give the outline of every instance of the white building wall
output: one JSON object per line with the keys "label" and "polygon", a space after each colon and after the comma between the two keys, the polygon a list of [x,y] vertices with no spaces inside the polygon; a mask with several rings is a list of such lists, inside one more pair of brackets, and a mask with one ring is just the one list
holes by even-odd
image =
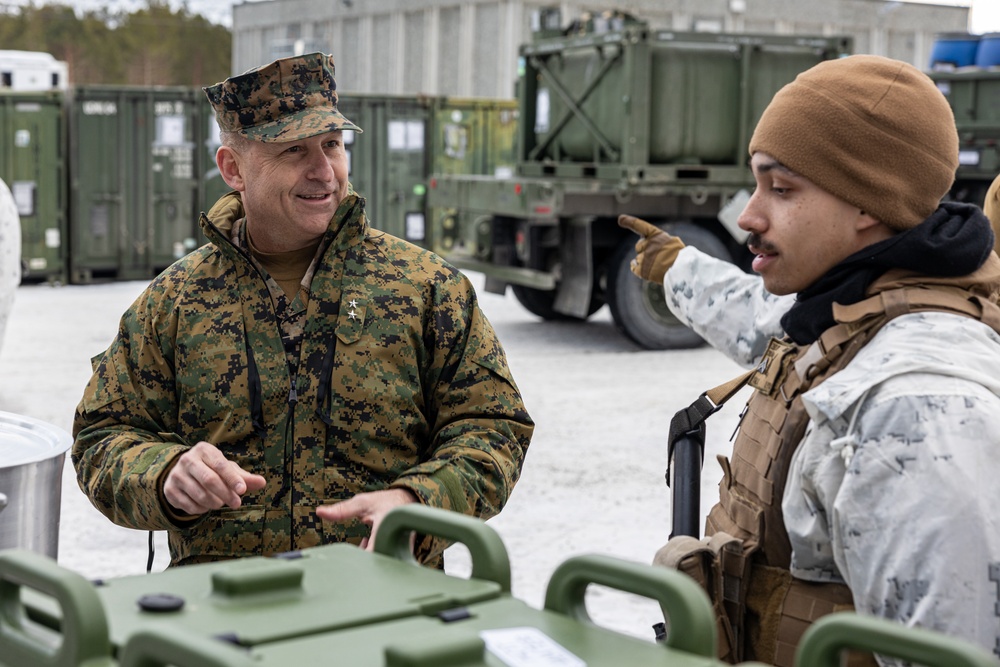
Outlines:
{"label": "white building wall", "polygon": [[585,12],[599,13],[609,8],[630,12],[656,28],[790,34],[846,34],[854,37],[855,51],[899,58],[926,70],[936,33],[965,31],[969,8],[869,0],[629,0],[595,2],[584,0],[540,1],[536,0],[269,0],[234,5],[233,73],[238,73],[292,52],[325,51],[335,56],[339,89],[352,92],[442,95],[513,98],[518,71],[518,46],[531,39],[531,15],[538,8],[559,6],[565,25]]}

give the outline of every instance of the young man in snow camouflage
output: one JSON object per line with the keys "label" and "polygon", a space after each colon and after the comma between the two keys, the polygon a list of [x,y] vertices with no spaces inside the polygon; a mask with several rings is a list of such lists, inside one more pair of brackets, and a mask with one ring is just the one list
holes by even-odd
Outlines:
{"label": "young man in snow camouflage", "polygon": [[[152,282],[121,319],[119,333],[107,351],[94,359],[94,372],[76,412],[72,457],[81,487],[101,512],[122,526],[168,531],[172,565],[281,552],[346,540],[370,548],[381,518],[395,506],[416,502],[486,518],[501,511],[518,477],[533,427],[493,329],[481,311],[469,280],[435,255],[369,227],[364,201],[350,186],[342,131],[361,131],[338,111],[333,57],[317,53],[279,60],[205,89],[223,133],[215,161],[232,192],[221,198],[200,222],[211,242],[173,265]],[[426,537],[416,548],[419,560],[440,566],[443,542]]]}
{"label": "young man in snow camouflage", "polygon": [[[951,186],[958,163],[958,137],[950,107],[929,78],[908,64],[874,56],[853,56],[816,65],[779,92],[764,113],[748,146],[757,187],[740,218],[760,279],[708,257],[632,217],[620,222],[641,234],[634,270],[643,279],[663,282],[671,310],[741,362],[758,362],[748,380],[753,389],[729,458],[724,459],[719,503],[710,510],[705,531],[711,542],[674,538],[657,554],[657,562],[679,567],[720,586],[714,599],[720,622],[720,653],[728,659],[791,665],[800,635],[819,616],[843,608],[949,633],[1000,654],[1000,458],[995,453],[1000,434],[1000,264],[988,218],[974,205],[940,202]],[[868,656],[854,656],[854,665],[872,661]]]}
{"label": "young man in snow camouflage", "polygon": [[[692,247],[686,247],[682,240],[641,219],[622,214],[618,223],[643,237],[636,243],[637,255],[632,264],[632,271],[641,278],[664,285],[667,304],[675,315],[712,345],[737,362],[749,368],[759,363],[771,337],[780,337],[784,334],[780,320],[795,302],[795,294],[775,295],[767,291],[759,275],[747,274],[734,265],[707,255]],[[989,220],[994,236],[994,252],[1000,253],[1000,174],[988,188],[982,210]],[[740,327],[732,327],[735,320],[744,322]],[[690,283],[698,287],[693,291],[687,288]],[[691,276],[698,276],[698,281],[691,283]]]}

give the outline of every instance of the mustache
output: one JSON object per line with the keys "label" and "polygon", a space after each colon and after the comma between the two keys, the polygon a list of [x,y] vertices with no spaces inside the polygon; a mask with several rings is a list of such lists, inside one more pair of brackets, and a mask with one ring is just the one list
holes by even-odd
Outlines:
{"label": "mustache", "polygon": [[746,242],[748,249],[755,254],[777,254],[777,247],[761,238],[762,237],[755,233],[751,233]]}

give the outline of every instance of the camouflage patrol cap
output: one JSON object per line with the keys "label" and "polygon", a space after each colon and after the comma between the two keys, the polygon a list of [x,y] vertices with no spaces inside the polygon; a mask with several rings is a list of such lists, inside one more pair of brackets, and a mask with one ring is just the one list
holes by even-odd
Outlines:
{"label": "camouflage patrol cap", "polygon": [[362,131],[339,112],[333,57],[322,53],[311,53],[305,55],[283,58],[204,88],[206,94],[214,110],[221,130],[237,132],[248,139],[265,142],[279,142],[299,140],[320,134],[340,130]]}

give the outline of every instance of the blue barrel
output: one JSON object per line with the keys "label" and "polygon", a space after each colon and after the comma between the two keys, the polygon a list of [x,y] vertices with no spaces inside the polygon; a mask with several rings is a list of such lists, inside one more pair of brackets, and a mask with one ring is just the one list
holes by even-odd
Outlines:
{"label": "blue barrel", "polygon": [[1000,32],[994,32],[985,34],[981,36],[975,62],[976,66],[984,68],[1000,66]]}
{"label": "blue barrel", "polygon": [[931,55],[930,68],[934,70],[949,69],[975,65],[980,40],[980,36],[966,33],[941,33],[936,36]]}

